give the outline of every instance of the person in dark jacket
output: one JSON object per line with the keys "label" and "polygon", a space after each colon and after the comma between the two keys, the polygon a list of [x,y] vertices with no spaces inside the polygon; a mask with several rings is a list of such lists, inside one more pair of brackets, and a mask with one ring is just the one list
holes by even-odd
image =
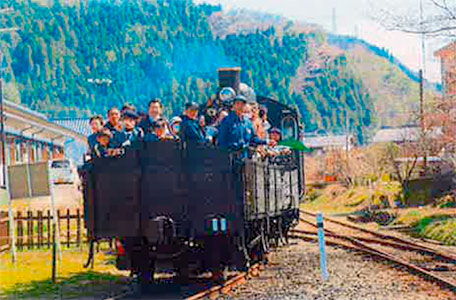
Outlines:
{"label": "person in dark jacket", "polygon": [[92,153],[93,157],[94,157],[98,158],[111,156],[109,147],[110,141],[111,137],[112,139],[112,134],[110,130],[106,128],[102,128],[98,134],[97,137],[97,142],[95,145]]}
{"label": "person in dark jacket", "polygon": [[228,116],[224,118],[220,125],[217,143],[222,148],[234,151],[246,150],[249,146],[264,145],[268,144],[271,146],[275,146],[275,141],[270,141],[261,139],[256,136],[252,123],[244,114],[244,109],[247,102],[246,98],[242,96],[237,96],[234,101],[233,109]]}
{"label": "person in dark jacket", "polygon": [[143,130],[144,134],[153,134],[154,128],[154,123],[159,119],[163,119],[163,105],[160,99],[156,98],[152,100],[151,100],[148,105],[148,111],[147,116],[144,117],[141,121],[139,125],[142,129]]}
{"label": "person in dark jacket", "polygon": [[135,147],[139,146],[140,142],[144,136],[142,129],[136,126],[137,118],[138,120],[138,115],[135,111],[129,110],[125,110],[123,114],[124,128],[123,134],[123,138],[122,147],[128,147],[132,146]]}
{"label": "person in dark jacket", "polygon": [[111,132],[112,136],[110,139],[110,143],[109,148],[113,148],[112,149],[120,147],[122,143],[122,139],[123,125],[121,119],[121,114],[120,110],[116,107],[112,107],[108,112],[108,121],[105,125],[104,128],[108,129]]}
{"label": "person in dark jacket", "polygon": [[90,118],[89,122],[92,132],[92,134],[88,136],[89,152],[91,154],[97,142],[97,137],[101,129],[103,129],[103,117],[99,115],[97,115]]}
{"label": "person in dark jacket", "polygon": [[204,143],[205,141],[205,133],[203,128],[200,123],[200,120],[198,119],[199,107],[196,103],[190,102],[185,104],[185,109],[184,114],[182,117],[182,121],[179,135],[181,140],[185,142],[189,142],[189,141],[193,142]]}
{"label": "person in dark jacket", "polygon": [[147,142],[152,142],[165,141],[176,140],[176,138],[169,132],[167,121],[164,119],[157,119],[153,124],[153,128],[152,132],[149,132],[145,134],[144,140]]}

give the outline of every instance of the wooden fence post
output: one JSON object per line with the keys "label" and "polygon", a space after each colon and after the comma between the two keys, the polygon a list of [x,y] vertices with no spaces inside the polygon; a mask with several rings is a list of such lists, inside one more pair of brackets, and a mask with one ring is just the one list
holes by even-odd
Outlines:
{"label": "wooden fence post", "polygon": [[70,230],[70,225],[71,221],[70,216],[70,209],[67,209],[66,219],[67,221],[67,248],[70,248],[70,237],[71,239]]}
{"label": "wooden fence post", "polygon": [[41,248],[43,245],[43,213],[42,211],[38,211],[38,248]]}
{"label": "wooden fence post", "polygon": [[47,244],[48,248],[51,248],[51,215],[50,210],[47,210]]}
{"label": "wooden fence post", "polygon": [[[60,235],[59,236],[57,240],[58,240],[59,245],[61,245],[60,243],[61,241],[60,236],[61,228],[60,223],[61,215],[60,210],[57,210],[57,218],[56,222],[57,220],[56,234]],[[58,251],[60,252],[61,250],[60,251],[61,247]]]}
{"label": "wooden fence post", "polygon": [[[59,210],[56,211],[56,237],[52,236],[52,229],[53,217],[51,211],[47,209],[47,213],[41,210],[35,213],[31,210],[23,211],[18,211],[14,213],[14,226],[16,239],[15,244],[16,248],[20,250],[37,248],[40,249],[46,246],[51,249],[54,237],[58,242],[60,236],[58,227],[63,225],[67,231],[62,230],[62,235],[66,238],[63,242],[69,249],[73,244],[80,248],[84,242],[83,227],[84,216],[80,209],[76,209],[73,215],[71,209],[66,209],[63,213]],[[2,211],[0,214],[0,252],[11,248],[11,242],[8,236],[10,223],[4,220],[8,218],[8,213]],[[60,224],[62,219],[67,224]]]}
{"label": "wooden fence post", "polygon": [[81,244],[81,219],[80,210],[78,207],[76,216],[77,218],[77,242],[78,248]]}
{"label": "wooden fence post", "polygon": [[32,249],[33,245],[33,216],[32,211],[28,211],[27,214],[27,241],[28,249]]}
{"label": "wooden fence post", "polygon": [[6,212],[1,211],[0,214],[0,251],[6,250],[10,248],[11,241],[10,240],[9,219],[8,213]]}
{"label": "wooden fence post", "polygon": [[17,211],[17,219],[16,217],[17,223],[17,230],[18,238],[17,242],[18,246],[18,249],[22,250],[24,241],[23,240],[24,231],[23,226],[23,220],[22,213],[19,211]]}

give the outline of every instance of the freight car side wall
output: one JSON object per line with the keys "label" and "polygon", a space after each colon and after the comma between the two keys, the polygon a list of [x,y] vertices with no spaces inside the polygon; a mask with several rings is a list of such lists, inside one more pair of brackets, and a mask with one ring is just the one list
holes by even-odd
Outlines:
{"label": "freight car side wall", "polygon": [[242,184],[239,174],[234,171],[231,155],[218,149],[195,145],[184,145],[173,142],[161,142],[159,143],[145,143],[141,149],[128,149],[123,157],[98,159],[93,164],[85,183],[86,206],[89,211],[89,228],[93,228],[93,232],[95,237],[116,236],[146,236],[152,234],[155,227],[154,220],[165,217],[172,222],[177,236],[184,237],[197,237],[206,235],[210,230],[212,218],[226,219],[229,233],[237,236],[243,228],[243,213]]}

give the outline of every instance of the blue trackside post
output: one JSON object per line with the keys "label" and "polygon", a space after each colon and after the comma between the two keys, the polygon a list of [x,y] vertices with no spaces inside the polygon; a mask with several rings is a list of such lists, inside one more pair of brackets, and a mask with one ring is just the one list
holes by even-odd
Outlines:
{"label": "blue trackside post", "polygon": [[323,280],[326,281],[329,279],[329,273],[328,273],[326,256],[325,241],[324,230],[323,217],[322,213],[318,213],[317,216],[318,236],[320,252],[320,262]]}

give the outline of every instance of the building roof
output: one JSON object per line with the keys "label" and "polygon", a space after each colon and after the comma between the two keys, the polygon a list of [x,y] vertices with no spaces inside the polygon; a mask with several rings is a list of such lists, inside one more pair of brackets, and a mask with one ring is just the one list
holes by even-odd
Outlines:
{"label": "building roof", "polygon": [[57,124],[63,127],[67,128],[80,134],[87,137],[91,134],[91,128],[89,122],[89,118],[69,118],[65,119],[53,119],[52,121]]}
{"label": "building roof", "polygon": [[86,141],[86,137],[83,135],[66,127],[63,127],[49,120],[45,115],[15,103],[4,100],[4,105],[5,127],[8,132],[18,132],[19,135],[33,139],[40,139],[40,140],[58,144],[63,144],[66,140],[71,139],[82,141]]}
{"label": "building roof", "polygon": [[375,135],[373,139],[373,143],[390,142],[405,142],[416,141],[419,139],[421,131],[419,127],[406,127],[402,128],[390,128],[380,129]]}
{"label": "building roof", "polygon": [[[346,147],[347,137],[346,135],[325,135],[323,136],[306,136],[303,141],[305,146],[311,148],[316,149],[320,148],[339,147]],[[349,141],[350,143],[351,137],[351,135]]]}
{"label": "building roof", "polygon": [[445,56],[449,54],[455,54],[456,52],[456,41],[454,41],[449,44],[434,52],[434,56],[439,57]]}
{"label": "building roof", "polygon": [[[421,127],[404,127],[402,128],[392,128],[382,129],[377,132],[374,137],[373,140],[374,143],[389,142],[415,142],[419,140],[421,136]],[[425,137],[433,139],[437,139],[441,137],[443,133],[442,127],[434,126],[425,132]]]}

